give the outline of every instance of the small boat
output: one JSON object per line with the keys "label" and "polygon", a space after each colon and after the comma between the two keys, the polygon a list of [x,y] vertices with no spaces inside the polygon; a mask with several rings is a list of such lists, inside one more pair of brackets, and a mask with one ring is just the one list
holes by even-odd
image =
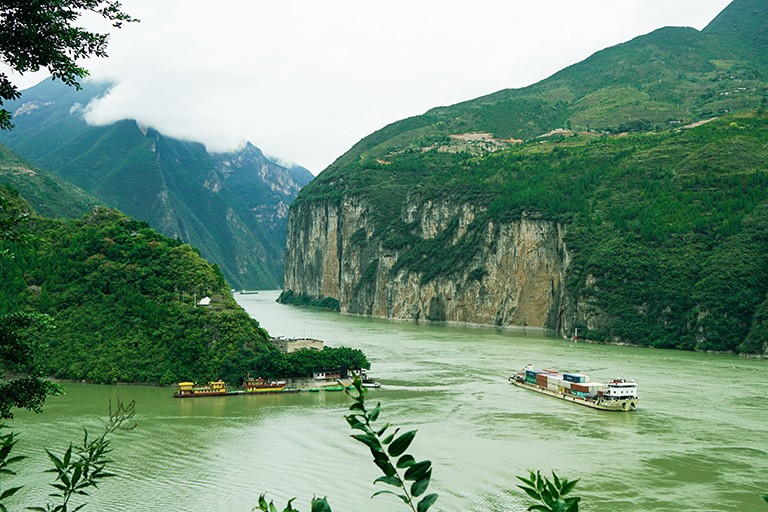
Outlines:
{"label": "small boat", "polygon": [[179,382],[177,392],[172,395],[176,398],[223,396],[280,393],[297,393],[300,389],[293,387],[286,387],[286,381],[267,381],[261,378],[251,378],[249,376],[244,380],[244,385],[242,389],[227,389],[224,382],[220,380],[211,382],[205,386],[199,386],[192,382]]}
{"label": "small boat", "polygon": [[251,378],[249,375],[245,380],[243,386],[246,393],[274,393],[283,392],[285,389],[286,381],[282,380],[278,381],[267,381],[261,377],[257,378]]}
{"label": "small boat", "polygon": [[220,380],[216,381],[212,381],[206,386],[197,386],[192,382],[179,382],[177,392],[173,394],[175,398],[212,396],[223,396],[234,393],[227,390],[223,381]]}
{"label": "small boat", "polygon": [[587,375],[575,373],[561,373],[553,369],[533,370],[530,365],[507,379],[514,385],[550,396],[596,409],[608,411],[617,411],[626,412],[635,410],[638,404],[637,385],[635,381],[621,378],[612,380],[606,383],[591,382]]}

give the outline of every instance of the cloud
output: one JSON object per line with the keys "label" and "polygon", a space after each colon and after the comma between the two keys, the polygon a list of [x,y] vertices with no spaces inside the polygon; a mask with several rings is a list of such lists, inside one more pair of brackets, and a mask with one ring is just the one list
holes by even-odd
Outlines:
{"label": "cloud", "polygon": [[112,80],[119,83],[108,96],[89,107],[88,118],[93,123],[107,123],[130,117],[172,136],[199,141],[216,151],[232,150],[248,140],[266,151],[319,172],[361,138],[393,121],[422,113],[432,107],[456,103],[505,88],[526,86],[602,49],[666,25],[687,25],[701,28],[730,2],[723,0],[539,0],[535,1],[481,0],[474,2],[435,0],[373,2],[361,0],[284,0],[276,3],[259,0],[225,0],[215,3],[199,0],[123,0],[125,10],[142,21],[112,33],[108,58],[86,62],[94,78]]}

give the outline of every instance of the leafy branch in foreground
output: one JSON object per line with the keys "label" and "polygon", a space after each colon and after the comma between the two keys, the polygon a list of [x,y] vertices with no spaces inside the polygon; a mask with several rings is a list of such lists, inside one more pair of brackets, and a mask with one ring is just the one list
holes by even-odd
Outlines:
{"label": "leafy branch in foreground", "polygon": [[[13,470],[9,469],[9,466],[26,458],[25,456],[15,456],[11,457],[11,452],[17,441],[17,434],[13,432],[0,435],[0,475],[13,475],[17,474]],[[22,486],[9,488],[4,490],[0,489],[0,512],[8,512],[3,502],[8,498],[14,495]],[[7,427],[5,424],[0,424],[0,430]]]}
{"label": "leafy branch in foreground", "polygon": [[516,477],[526,485],[517,485],[532,498],[538,501],[540,504],[530,506],[527,510],[531,511],[548,512],[578,512],[580,497],[572,497],[566,498],[564,497],[572,491],[579,480],[570,481],[566,479],[560,479],[553,471],[551,480],[537,472],[530,471],[529,478]]}
{"label": "leafy branch in foreground", "polygon": [[[425,494],[430,482],[432,470],[430,461],[416,461],[412,455],[405,453],[418,431],[413,430],[400,434],[399,428],[388,433],[390,426],[389,422],[376,430],[372,424],[379,418],[381,407],[380,402],[371,410],[367,409],[365,402],[366,389],[360,379],[356,378],[351,389],[345,390],[354,402],[349,408],[353,413],[345,417],[351,427],[364,433],[351,436],[369,447],[375,463],[385,475],[373,481],[396,487],[398,491],[384,490],[376,492],[373,496],[384,494],[392,494],[398,497],[415,512],[426,512],[438,498],[437,494]],[[417,503],[416,498],[425,495]]]}
{"label": "leafy branch in foreground", "polygon": [[[425,495],[430,482],[432,469],[430,461],[417,461],[412,455],[405,453],[415,437],[416,431],[412,430],[401,434],[399,428],[391,430],[389,422],[381,427],[374,427],[381,410],[380,402],[371,410],[366,407],[365,398],[367,390],[357,376],[352,386],[346,389],[346,393],[353,401],[349,408],[352,413],[344,417],[353,429],[363,432],[351,436],[370,448],[375,463],[385,475],[374,480],[374,484],[381,483],[389,485],[398,490],[394,491],[388,489],[375,492],[372,497],[382,494],[392,494],[398,497],[414,512],[426,512],[434,504],[438,497],[435,493]],[[312,512],[331,512],[331,508],[325,498],[313,498],[312,503]],[[257,509],[263,512],[278,512],[272,501],[268,504],[262,494]],[[290,500],[282,512],[299,512],[294,509]]]}
{"label": "leafy branch in foreground", "polygon": [[[88,496],[91,488],[97,489],[100,482],[105,478],[116,476],[106,470],[107,465],[113,462],[109,457],[111,440],[107,438],[117,430],[130,430],[136,427],[136,423],[132,421],[135,414],[135,401],[131,401],[128,405],[118,400],[116,409],[113,410],[111,400],[109,407],[109,418],[103,421],[104,425],[102,434],[92,439],[85,428],[82,445],[76,446],[71,443],[65,453],[61,456],[57,456],[47,449],[46,452],[55,466],[46,472],[56,473],[56,481],[50,484],[56,491],[48,495],[57,499],[58,504],[48,504],[44,507],[30,507],[26,509],[38,512],[69,512],[70,500],[76,496]],[[74,512],[85,506],[84,502],[72,508],[70,512]]]}

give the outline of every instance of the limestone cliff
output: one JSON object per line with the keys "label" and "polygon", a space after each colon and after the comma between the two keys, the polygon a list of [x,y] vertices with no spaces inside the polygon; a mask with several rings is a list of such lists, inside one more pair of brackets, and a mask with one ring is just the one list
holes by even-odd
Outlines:
{"label": "limestone cliff", "polygon": [[[563,331],[564,285],[570,259],[564,239],[565,227],[559,223],[523,214],[519,219],[504,223],[490,222],[470,242],[478,244],[469,260],[462,262],[449,272],[427,280],[423,271],[402,264],[403,250],[384,245],[371,220],[371,207],[364,201],[348,196],[338,202],[329,201],[302,203],[292,209],[289,219],[286,253],[285,288],[305,297],[338,299],[341,313],[398,319],[426,320],[543,328]],[[409,195],[401,210],[401,222],[424,241],[447,235],[452,246],[469,240],[469,227],[483,211],[471,204],[454,204],[450,200],[422,201],[415,195]]]}

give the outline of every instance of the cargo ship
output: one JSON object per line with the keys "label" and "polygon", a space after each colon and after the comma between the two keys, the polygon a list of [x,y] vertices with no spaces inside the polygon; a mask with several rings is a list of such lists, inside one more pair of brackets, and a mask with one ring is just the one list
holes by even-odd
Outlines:
{"label": "cargo ship", "polygon": [[637,384],[634,380],[620,379],[615,379],[605,383],[590,382],[588,375],[576,373],[562,373],[552,369],[534,370],[529,366],[510,377],[509,381],[514,385],[564,400],[596,409],[608,411],[621,411],[626,412],[635,410],[639,400],[637,393]]}

